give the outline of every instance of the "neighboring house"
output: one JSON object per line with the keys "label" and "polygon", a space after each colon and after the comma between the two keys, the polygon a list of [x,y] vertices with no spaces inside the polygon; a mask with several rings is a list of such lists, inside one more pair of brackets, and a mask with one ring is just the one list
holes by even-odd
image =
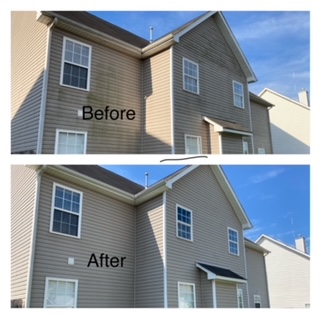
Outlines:
{"label": "neighboring house", "polygon": [[309,96],[308,92],[304,90],[299,92],[299,101],[293,100],[269,89],[265,88],[259,95],[260,97],[274,105],[269,111],[273,149],[273,153],[278,154],[310,154],[310,109]]}
{"label": "neighboring house", "polygon": [[257,240],[256,243],[271,252],[265,257],[270,301],[270,308],[310,308],[310,256],[307,254],[305,240],[303,237],[296,239],[296,249],[265,235],[261,235]]}
{"label": "neighboring house", "polygon": [[[31,166],[12,166],[11,280],[12,284],[11,298],[13,303],[21,304],[26,307],[143,307],[170,307],[215,307],[219,308],[256,307],[253,299],[254,295],[261,295],[261,307],[267,306],[266,286],[263,286],[263,261],[264,249],[243,238],[243,230],[251,228],[251,223],[219,166],[187,166],[150,187],[146,188],[98,166],[66,166],[37,165]],[[252,266],[259,266],[254,273],[247,273]],[[255,281],[259,272],[261,277]]]}
{"label": "neighboring house", "polygon": [[155,41],[150,42],[85,12],[12,12],[12,153],[63,154],[141,154],[220,154],[271,153],[269,142],[269,131],[266,124],[266,108],[262,111],[251,111],[248,84],[257,80],[248,62],[221,12],[208,12]]}

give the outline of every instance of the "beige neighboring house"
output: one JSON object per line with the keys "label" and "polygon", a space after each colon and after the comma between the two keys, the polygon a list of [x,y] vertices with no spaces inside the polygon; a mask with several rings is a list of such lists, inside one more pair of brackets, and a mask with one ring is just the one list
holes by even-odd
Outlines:
{"label": "beige neighboring house", "polygon": [[274,105],[269,111],[273,149],[274,154],[310,154],[310,110],[309,95],[307,91],[303,90],[299,92],[299,101],[296,101],[280,94],[267,88],[265,88],[259,95],[260,97]]}
{"label": "beige neighboring house", "polygon": [[270,308],[310,308],[310,255],[307,254],[306,249],[305,239],[301,237],[295,240],[296,249],[265,235],[261,235],[255,242],[270,252],[265,256],[270,302]]}

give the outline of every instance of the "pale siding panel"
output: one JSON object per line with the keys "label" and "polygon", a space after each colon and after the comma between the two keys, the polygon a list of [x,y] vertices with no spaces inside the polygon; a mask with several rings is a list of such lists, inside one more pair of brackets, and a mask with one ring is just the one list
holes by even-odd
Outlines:
{"label": "pale siding panel", "polygon": [[[134,307],[134,276],[135,208],[114,199],[66,181],[57,179],[49,175],[44,175],[41,186],[37,238],[34,265],[32,297],[31,302],[31,307],[43,307],[45,280],[46,276],[61,278],[78,279],[78,307]],[[49,232],[53,183],[54,181],[64,185],[83,192],[83,202],[81,232],[81,239],[55,234]],[[127,257],[124,261],[124,267],[109,268],[105,267],[97,267],[93,264],[87,266],[92,253],[99,257],[101,253],[107,254],[111,257]],[[67,264],[68,257],[74,257],[76,263],[72,266]]]}
{"label": "pale siding panel", "polygon": [[31,251],[32,231],[34,216],[36,196],[36,172],[23,166],[13,165],[11,169],[11,299],[22,299],[24,306],[26,300],[29,263],[31,255]]}
{"label": "pale siding panel", "polygon": [[171,83],[170,78],[170,66],[171,62],[170,57],[170,49],[165,51],[145,60],[143,63],[143,92],[145,109],[144,120],[143,149],[143,153],[154,153],[158,154],[163,153],[171,153],[172,140],[171,123],[171,108],[170,87]]}
{"label": "pale siding panel", "polygon": [[218,282],[216,283],[217,303],[217,308],[238,308],[236,284],[228,283],[222,283]]}
{"label": "pale siding panel", "polygon": [[[43,153],[54,153],[56,128],[79,131],[88,131],[87,154],[141,153],[141,61],[86,39],[70,34],[58,29],[54,29],[52,40],[52,48],[50,64],[47,105],[43,146]],[[85,91],[74,88],[65,87],[60,85],[60,77],[63,35],[73,39],[92,46],[91,74],[90,91]],[[109,105],[109,115],[111,109],[117,109],[120,113],[121,109],[133,109],[136,115],[134,120],[121,119],[115,120],[108,119],[96,120],[97,119],[85,120],[78,118],[77,111],[86,105],[90,105],[94,110],[99,109],[103,110]]]}
{"label": "pale siding panel", "polygon": [[161,195],[141,205],[137,208],[136,233],[136,277],[135,300],[135,307],[151,307],[158,308],[164,306],[164,272],[163,227],[163,204],[162,195]]}
{"label": "pale siding panel", "polygon": [[11,14],[11,106],[11,149],[12,153],[35,153],[37,148],[37,143],[41,97],[43,82],[43,75],[45,63],[47,40],[47,27],[36,21],[36,12],[22,11],[12,11]]}
{"label": "pale siding panel", "polygon": [[[168,297],[169,307],[178,307],[177,290],[177,281],[195,283],[196,287],[197,300],[197,304],[201,304],[200,269],[196,268],[196,262],[201,262],[230,269],[245,278],[245,265],[243,252],[243,237],[241,224],[209,166],[200,166],[187,175],[173,184],[173,191],[167,193],[167,247],[168,289]],[[193,212],[193,242],[181,239],[176,237],[176,204],[182,205]],[[229,226],[237,230],[239,235],[239,245],[240,257],[228,253],[228,240],[227,227]]]}
{"label": "pale siding panel", "polygon": [[[174,46],[173,52],[174,74],[174,93],[175,143],[176,153],[185,153],[184,140],[184,134],[198,135],[202,133],[203,149],[203,153],[208,153],[209,149],[209,141],[204,129],[203,116],[236,122],[250,130],[250,118],[247,83],[246,78],[229,46],[226,41],[213,17],[208,19],[181,37],[179,43]],[[183,57],[188,58],[199,65],[199,86],[200,94],[194,94],[183,90]],[[239,109],[233,105],[233,79],[243,84],[244,88],[244,95],[245,109]]]}

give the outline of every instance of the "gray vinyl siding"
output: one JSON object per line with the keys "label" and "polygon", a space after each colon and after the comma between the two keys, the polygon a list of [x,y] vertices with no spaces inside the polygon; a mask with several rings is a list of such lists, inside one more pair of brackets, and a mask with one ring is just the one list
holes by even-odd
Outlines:
{"label": "gray vinyl siding", "polygon": [[261,295],[261,308],[270,308],[269,303],[268,288],[266,272],[265,260],[264,255],[260,252],[258,252],[249,248],[246,248],[247,269],[248,275],[248,283],[250,303],[250,307],[254,307],[254,295]]}
{"label": "gray vinyl siding", "polygon": [[164,306],[164,268],[163,223],[163,197],[161,195],[137,207],[136,226],[136,249],[135,298],[135,307],[149,307],[160,308]]}
{"label": "gray vinyl siding", "polygon": [[251,102],[252,121],[253,125],[254,143],[255,151],[256,155],[258,152],[258,148],[264,148],[266,154],[272,154],[272,149],[271,132],[270,127],[269,112],[267,107],[257,104],[259,103]]}
{"label": "gray vinyl siding", "polygon": [[213,308],[213,302],[212,285],[212,281],[207,279],[207,274],[202,271],[200,272],[201,284],[200,282],[201,290],[201,304],[198,304],[197,307],[206,308]]}
{"label": "gray vinyl siding", "polygon": [[[182,282],[195,283],[196,288],[197,304],[201,306],[201,298],[200,269],[196,268],[196,262],[201,262],[230,269],[245,278],[245,265],[243,252],[243,240],[241,224],[230,204],[225,194],[218,183],[209,166],[200,166],[173,184],[173,191],[168,192],[167,197],[166,223],[167,235],[167,249],[168,303],[169,307],[178,307],[177,290],[177,282]],[[192,211],[193,223],[193,242],[176,237],[176,204],[180,205]],[[239,237],[239,246],[240,256],[231,255],[228,251],[228,226],[238,231]]]}
{"label": "gray vinyl siding", "polygon": [[39,122],[39,118],[43,81],[47,41],[47,27],[41,24],[36,21],[36,12],[20,11],[12,11],[11,16],[11,112],[11,153],[36,153]]}
{"label": "gray vinyl siding", "polygon": [[28,277],[29,273],[28,273],[31,254],[32,231],[34,218],[36,195],[36,180],[37,176],[35,171],[20,165],[20,166],[15,165],[11,167],[11,300],[16,299],[22,299],[24,307],[26,304]]}
{"label": "gray vinyl siding", "polygon": [[216,290],[217,308],[236,308],[238,307],[237,296],[236,284],[230,283],[225,283],[217,282],[216,285]]}
{"label": "gray vinyl siding", "polygon": [[[208,125],[203,123],[203,116],[230,121],[234,121],[246,128],[250,130],[250,116],[248,96],[247,80],[236,59],[220,30],[216,22],[214,17],[206,20],[182,36],[179,43],[174,45],[173,53],[174,75],[174,101],[175,143],[176,153],[184,153],[184,134],[190,134],[197,135],[204,133],[203,125]],[[199,64],[199,94],[194,94],[183,90],[183,57]],[[243,84],[244,92],[244,100],[245,108],[241,109],[234,106],[233,99],[233,80]],[[208,152],[209,148],[208,140],[206,135],[202,135],[203,143],[203,153]]]}
{"label": "gray vinyl siding", "polygon": [[243,136],[236,134],[223,133],[221,138],[222,140],[222,150],[223,154],[243,154],[243,145],[242,140]]}
{"label": "gray vinyl siding", "polygon": [[[52,47],[49,71],[48,91],[43,146],[43,153],[48,154],[54,152],[56,129],[62,129],[87,132],[87,154],[129,154],[141,152],[141,66],[141,61],[91,41],[66,32],[59,29],[53,29]],[[91,59],[90,91],[85,91],[75,88],[60,85],[60,76],[63,41],[63,35],[73,39],[92,46]],[[95,109],[104,109],[109,106],[109,115],[111,109],[117,109],[120,113],[121,109],[131,109],[135,111],[135,119],[131,120],[124,119],[113,120],[109,119],[95,120],[97,119],[85,120],[78,118],[77,113],[82,107],[88,105]]]}
{"label": "gray vinyl siding", "polygon": [[[41,185],[36,247],[33,272],[31,307],[43,307],[45,283],[45,277],[78,279],[78,292],[77,307],[103,307],[134,307],[134,273],[135,253],[134,249],[135,235],[135,208],[129,205],[83,187],[45,174],[42,179]],[[61,184],[83,192],[83,199],[81,233],[80,239],[49,232],[50,222],[53,182]],[[94,263],[87,267],[92,252],[98,258],[102,252],[111,256],[126,257],[124,261],[124,267],[109,268],[105,267],[96,267]],[[68,257],[74,257],[75,265],[68,265]]]}
{"label": "gray vinyl siding", "polygon": [[171,115],[171,81],[170,77],[171,71],[170,66],[171,62],[170,55],[170,49],[167,50],[147,59],[143,61],[143,87],[144,107],[143,140],[143,153],[167,154],[172,152],[172,133],[171,124],[172,120]]}

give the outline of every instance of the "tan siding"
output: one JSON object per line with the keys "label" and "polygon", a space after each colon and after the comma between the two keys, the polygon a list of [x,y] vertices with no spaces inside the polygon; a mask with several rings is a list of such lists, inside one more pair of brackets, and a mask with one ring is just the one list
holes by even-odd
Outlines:
{"label": "tan siding", "polygon": [[[61,278],[78,279],[78,307],[133,307],[134,277],[135,208],[126,204],[77,185],[45,175],[42,179],[40,198],[37,237],[33,277],[33,290],[31,302],[31,307],[43,307],[45,280],[46,276]],[[65,236],[49,232],[53,183],[54,181],[79,191],[83,191],[83,202],[81,232],[81,239]],[[126,257],[124,261],[124,267],[109,268],[105,267],[97,267],[93,264],[87,268],[90,257],[93,252],[98,258],[101,253],[108,254],[109,256]],[[74,257],[76,265],[67,265],[68,257]]]}
{"label": "tan siding", "polygon": [[[105,154],[116,153],[141,153],[141,61],[86,39],[81,38],[58,29],[53,29],[52,48],[49,72],[49,78],[46,115],[43,148],[43,153],[54,153],[56,128],[63,129],[88,132],[87,153]],[[89,92],[73,88],[65,87],[60,85],[60,76],[63,35],[73,39],[92,46],[91,79]],[[85,105],[91,105],[95,111],[97,108],[104,110],[108,104],[110,110],[117,109],[120,113],[121,109],[133,109],[136,115],[134,120],[121,119],[115,120],[98,120],[94,119],[86,120],[77,117],[77,112]]]}
{"label": "tan siding", "polygon": [[47,27],[36,21],[36,12],[20,11],[12,11],[11,16],[11,112],[11,151],[14,153],[36,153],[39,121],[39,117],[45,60],[47,40]]}
{"label": "tan siding", "polygon": [[[250,120],[247,83],[246,78],[226,41],[220,31],[215,21],[215,18],[209,18],[199,25],[181,37],[180,42],[174,46],[173,54],[174,68],[174,107],[175,129],[175,141],[176,153],[184,153],[184,134],[200,135],[204,133],[203,124],[203,116],[237,122],[250,130]],[[199,65],[199,86],[200,94],[194,94],[183,90],[183,57],[188,58]],[[244,89],[245,109],[239,109],[233,105],[233,80],[240,82],[244,85]],[[203,143],[203,154],[209,151],[209,142],[206,135],[202,135]]]}
{"label": "tan siding", "polygon": [[27,293],[28,274],[29,265],[31,254],[31,248],[32,230],[35,207],[36,191],[36,172],[23,166],[12,166],[11,173],[11,299],[22,299],[25,306],[25,304]]}
{"label": "tan siding", "polygon": [[170,57],[170,49],[165,51],[145,60],[143,63],[143,89],[144,105],[145,109],[144,118],[143,153],[171,153],[172,140],[171,129],[171,110],[170,87],[171,83],[170,78],[170,66],[171,62]]}
{"label": "tan siding", "polygon": [[217,308],[237,308],[238,306],[237,299],[237,295],[236,284],[228,283],[223,283],[217,282],[216,285],[216,289],[217,297],[216,295],[217,301]]}
{"label": "tan siding", "polygon": [[266,264],[268,283],[270,302],[270,307],[275,308],[304,308],[306,304],[310,304],[310,259],[307,257],[291,251],[268,240],[264,240],[260,245],[271,252],[265,257]]}
{"label": "tan siding", "polygon": [[135,301],[135,307],[154,307],[158,308],[164,306],[164,279],[163,275],[164,271],[163,228],[163,204],[162,195],[161,195],[141,205],[137,209],[136,232],[137,232],[136,243],[136,278]]}
{"label": "tan siding", "polygon": [[220,145],[220,134],[216,132],[214,132],[214,128],[213,125],[209,125],[210,139],[210,153],[213,154],[220,154],[221,150]]}
{"label": "tan siding", "polygon": [[264,148],[266,154],[272,154],[272,146],[270,126],[269,116],[269,112],[267,107],[257,104],[259,103],[251,102],[252,120],[253,124],[254,144],[254,152],[258,155],[258,148]]}
{"label": "tan siding", "polygon": [[[196,269],[196,262],[201,262],[230,269],[245,278],[245,270],[243,250],[243,240],[241,224],[209,166],[200,166],[194,170],[180,180],[173,184],[173,191],[167,193],[167,247],[168,289],[168,297],[169,307],[177,307],[178,303],[177,296],[177,281],[195,283],[197,296],[197,304],[201,304],[200,269]],[[193,242],[181,239],[176,237],[176,204],[182,205],[193,212]],[[239,246],[240,256],[231,255],[228,251],[228,241],[227,228],[228,226],[238,230],[239,236]]]}
{"label": "tan siding", "polygon": [[248,278],[249,295],[250,301],[250,306],[254,308],[254,295],[261,295],[261,308],[269,308],[268,287],[267,282],[265,262],[263,254],[246,247],[247,268]]}

